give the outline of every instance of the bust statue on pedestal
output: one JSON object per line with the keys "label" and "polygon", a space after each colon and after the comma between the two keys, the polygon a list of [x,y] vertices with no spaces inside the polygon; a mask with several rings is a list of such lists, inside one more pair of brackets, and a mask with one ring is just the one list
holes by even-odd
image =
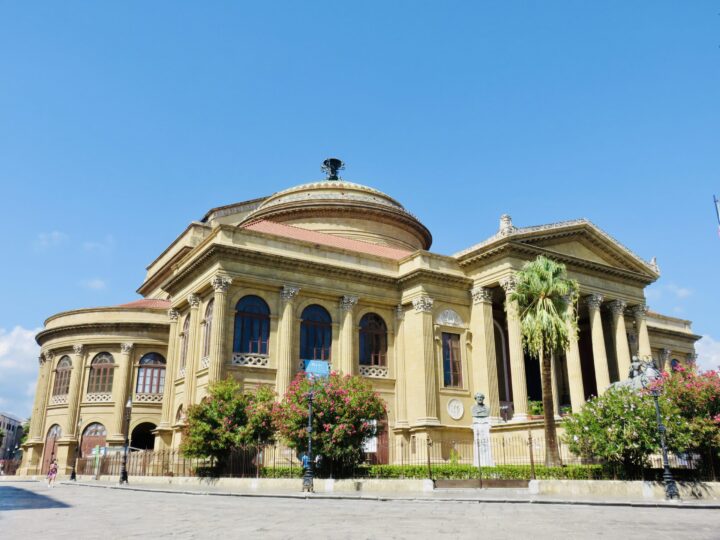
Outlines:
{"label": "bust statue on pedestal", "polygon": [[471,411],[473,419],[472,427],[474,438],[474,466],[494,466],[494,461],[492,455],[492,449],[490,441],[490,408],[484,404],[485,395],[479,391],[474,397],[476,402]]}

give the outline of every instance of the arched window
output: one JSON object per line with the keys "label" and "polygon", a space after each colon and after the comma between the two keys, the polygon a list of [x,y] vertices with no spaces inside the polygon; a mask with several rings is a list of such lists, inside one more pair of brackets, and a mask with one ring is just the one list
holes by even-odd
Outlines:
{"label": "arched window", "polygon": [[268,347],[270,324],[270,310],[266,302],[258,296],[250,295],[242,298],[236,306],[233,348],[233,352],[240,353],[268,354]]}
{"label": "arched window", "polygon": [[63,356],[57,364],[52,394],[54,396],[60,396],[67,395],[69,391],[70,379],[72,368],[72,364],[70,358],[67,356]]}
{"label": "arched window", "polygon": [[202,356],[204,358],[208,357],[210,352],[210,344],[212,327],[213,319],[214,299],[211,299],[208,303],[206,308],[204,322],[204,330]]}
{"label": "arched window", "polygon": [[376,366],[386,366],[387,342],[387,327],[383,319],[378,315],[374,313],[368,313],[362,317],[360,321],[359,342],[359,361],[360,365]]}
{"label": "arched window", "polygon": [[88,425],[82,433],[80,455],[84,456],[88,456],[92,454],[94,448],[106,446],[106,442],[107,430],[103,424],[95,422]]}
{"label": "arched window", "polygon": [[318,305],[310,305],[304,309],[301,316],[300,351],[301,360],[321,360],[330,361],[331,357],[332,329],[332,323],[330,315],[327,310]]}
{"label": "arched window", "polygon": [[146,354],[140,359],[136,389],[136,393],[145,394],[162,394],[164,389],[166,361],[163,356],[154,352]]}
{"label": "arched window", "polygon": [[111,354],[103,352],[95,356],[91,363],[91,365],[88,382],[88,387],[87,391],[89,394],[94,393],[110,393],[112,389],[114,369],[114,360]]}
{"label": "arched window", "polygon": [[191,318],[188,314],[184,321],[182,331],[180,337],[180,351],[179,366],[180,370],[184,370],[186,365],[187,360],[190,326],[190,322]]}

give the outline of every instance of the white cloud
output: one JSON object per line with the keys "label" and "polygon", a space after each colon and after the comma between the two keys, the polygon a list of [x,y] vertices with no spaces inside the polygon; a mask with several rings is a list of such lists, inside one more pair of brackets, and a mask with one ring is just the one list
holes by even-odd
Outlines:
{"label": "white cloud", "polygon": [[20,326],[15,326],[11,331],[0,327],[0,403],[3,409],[10,413],[23,417],[30,416],[34,394],[34,390],[38,373],[38,359],[40,348],[35,341],[35,336],[41,329],[26,329]]}
{"label": "white cloud", "polygon": [[672,294],[678,299],[683,299],[688,297],[692,294],[692,290],[687,288],[678,286],[674,284],[669,284],[665,286],[668,291]]}
{"label": "white cloud", "polygon": [[696,344],[696,351],[698,354],[698,367],[702,370],[720,370],[720,341],[714,339],[708,335],[704,335]]}
{"label": "white cloud", "polygon": [[114,248],[115,243],[113,235],[106,235],[102,241],[87,241],[83,242],[82,246],[85,251],[97,253],[110,253]]}
{"label": "white cloud", "polygon": [[92,278],[94,279],[85,280],[80,283],[82,287],[92,290],[103,290],[107,288],[107,283],[103,280],[99,278]]}
{"label": "white cloud", "polygon": [[68,235],[59,231],[54,231],[47,233],[39,233],[35,241],[34,246],[37,251],[44,251],[63,244],[69,239]]}

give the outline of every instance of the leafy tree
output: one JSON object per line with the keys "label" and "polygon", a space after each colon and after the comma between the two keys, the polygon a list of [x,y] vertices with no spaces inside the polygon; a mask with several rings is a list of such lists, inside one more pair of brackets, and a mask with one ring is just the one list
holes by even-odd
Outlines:
{"label": "leafy tree", "polygon": [[272,408],[275,393],[267,387],[259,387],[254,393],[242,392],[239,384],[231,378],[211,384],[208,395],[201,403],[188,407],[187,418],[181,449],[186,456],[203,458],[208,457],[214,458],[221,465],[230,451],[242,446],[272,441],[273,437]]}
{"label": "leafy tree", "polygon": [[22,434],[18,444],[21,446],[25,443],[29,435],[30,431],[30,426],[31,418],[29,418],[23,423],[22,428]]}
{"label": "leafy tree", "polygon": [[[0,429],[0,445],[1,447],[4,440],[5,436],[5,432],[1,427]],[[1,455],[0,458],[2,457]]]}
{"label": "leafy tree", "polygon": [[[541,370],[542,402],[544,414],[545,448],[545,462],[547,466],[557,466],[561,464],[558,447],[553,400],[551,367],[553,354],[563,352],[568,346],[571,333],[577,333],[577,317],[575,308],[578,292],[578,286],[576,281],[568,279],[565,266],[540,255],[533,261],[527,262],[515,276],[515,290],[508,295],[506,306],[510,316],[519,316],[523,347],[531,356],[539,359]],[[516,301],[518,308],[518,314],[512,313],[510,308]]]}
{"label": "leafy tree", "polygon": [[351,467],[362,461],[362,441],[377,434],[373,421],[379,426],[386,414],[386,404],[363,378],[355,376],[343,376],[333,371],[327,379],[310,381],[300,372],[293,381],[281,402],[276,404],[274,412],[275,425],[279,434],[286,440],[289,446],[301,451],[307,448],[308,436],[307,430],[308,416],[308,394],[312,389],[314,393],[313,406],[313,428],[312,439],[314,451],[322,455],[327,467],[333,467],[336,471],[343,467]]}

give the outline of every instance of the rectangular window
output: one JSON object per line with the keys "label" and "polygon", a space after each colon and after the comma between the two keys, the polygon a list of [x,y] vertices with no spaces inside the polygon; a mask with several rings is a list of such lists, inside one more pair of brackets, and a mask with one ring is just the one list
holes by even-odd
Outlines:
{"label": "rectangular window", "polygon": [[462,387],[462,369],[460,349],[460,337],[458,334],[446,333],[442,333],[443,372],[444,378],[444,387]]}

